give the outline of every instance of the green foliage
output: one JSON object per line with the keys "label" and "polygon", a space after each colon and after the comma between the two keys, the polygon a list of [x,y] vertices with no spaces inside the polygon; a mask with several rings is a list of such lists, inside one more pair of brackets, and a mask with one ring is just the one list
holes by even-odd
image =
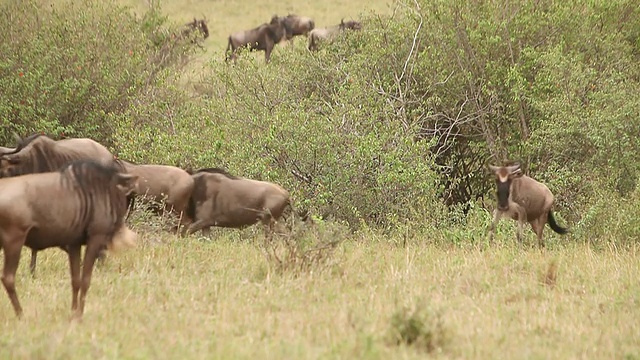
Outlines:
{"label": "green foliage", "polygon": [[637,96],[640,79],[640,9],[631,0],[554,2],[488,1],[399,1],[394,16],[364,15],[362,31],[345,31],[313,53],[300,40],[290,47],[279,44],[267,66],[262,57],[242,52],[237,64],[221,64],[213,58],[201,71],[197,84],[185,84],[181,74],[197,47],[170,24],[155,5],[139,19],[112,2],[65,3],[51,7],[39,0],[8,2],[2,7],[0,41],[0,84],[5,92],[0,100],[1,140],[8,142],[11,130],[20,133],[41,132],[91,137],[110,146],[117,155],[136,161],[192,167],[221,166],[241,176],[277,182],[291,191],[296,207],[311,210],[313,214],[345,221],[352,229],[363,225],[410,234],[416,229],[426,230],[448,228],[448,237],[481,239],[480,233],[467,228],[483,221],[487,210],[474,208],[477,200],[493,192],[486,170],[487,163],[519,160],[530,175],[548,185],[556,197],[556,208],[570,223],[589,224],[581,218],[596,209],[603,194],[617,194],[634,202],[637,182],[640,103]]}
{"label": "green foliage", "polygon": [[77,137],[90,137],[110,147],[116,142],[114,137],[120,121],[128,120],[133,122],[149,120],[150,115],[157,111],[154,101],[168,101],[158,97],[158,92],[168,96],[173,94],[164,91],[163,70],[187,54],[193,46],[185,41],[178,42],[170,36],[175,31],[162,27],[166,20],[154,8],[141,19],[137,19],[128,10],[113,3],[100,1],[66,2],[50,5],[43,1],[9,1],[0,8],[0,50],[4,55],[0,63],[0,87],[4,90],[0,101],[0,117],[4,125],[0,132],[0,139],[4,144],[12,142],[11,131],[23,136],[35,132],[43,132],[57,137],[61,134]]}

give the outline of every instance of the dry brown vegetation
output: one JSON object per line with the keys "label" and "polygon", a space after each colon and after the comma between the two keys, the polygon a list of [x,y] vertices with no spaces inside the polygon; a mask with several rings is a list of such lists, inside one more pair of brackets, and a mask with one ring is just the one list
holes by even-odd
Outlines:
{"label": "dry brown vegetation", "polygon": [[263,254],[260,233],[251,229],[238,232],[216,232],[211,240],[192,237],[181,240],[156,231],[141,232],[141,244],[135,249],[111,258],[96,271],[83,324],[69,324],[68,268],[64,253],[55,249],[41,253],[37,279],[27,276],[27,258],[24,254],[17,285],[25,308],[25,319],[16,320],[8,301],[0,301],[0,324],[5,331],[1,341],[0,358],[57,358],[143,358],[423,358],[426,353],[445,358],[616,358],[640,356],[640,325],[637,249],[596,251],[584,244],[569,245],[544,252],[515,245],[510,236],[489,247],[434,245],[427,236],[410,239],[403,248],[390,239],[366,232],[343,238],[327,263],[284,271]]}

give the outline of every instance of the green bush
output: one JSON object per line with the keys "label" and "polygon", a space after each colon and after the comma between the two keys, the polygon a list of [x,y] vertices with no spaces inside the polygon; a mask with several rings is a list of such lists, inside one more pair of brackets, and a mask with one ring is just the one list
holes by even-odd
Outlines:
{"label": "green bush", "polygon": [[152,9],[140,20],[127,9],[105,1],[61,2],[51,5],[44,1],[6,1],[0,8],[0,51],[3,55],[0,61],[0,88],[4,89],[0,102],[0,116],[3,126],[0,130],[0,140],[5,144],[13,143],[12,131],[24,136],[39,131],[54,136],[90,137],[112,148],[115,143],[114,135],[122,120],[141,121],[154,125],[150,115],[157,111],[154,101],[168,99],[156,97],[158,92],[169,97],[173,94],[161,90],[167,85],[165,69],[194,50],[187,41],[177,42],[170,37],[176,30],[166,26],[166,18],[159,15],[159,9]]}
{"label": "green bush", "polygon": [[[221,166],[238,175],[277,182],[292,192],[295,206],[348,223],[352,229],[364,225],[389,230],[442,229],[480,241],[481,234],[465,228],[466,224],[478,224],[488,213],[475,205],[493,201],[493,184],[486,169],[487,163],[498,164],[508,160],[520,161],[528,174],[549,186],[556,196],[556,213],[579,231],[602,230],[593,218],[614,220],[615,213],[602,210],[606,199],[616,199],[622,208],[636,204],[640,123],[640,101],[637,96],[640,79],[640,9],[631,0],[597,1],[439,1],[397,2],[399,10],[392,17],[364,15],[362,31],[346,31],[316,52],[309,52],[302,43],[277,49],[267,66],[261,57],[242,53],[237,64],[222,64],[213,60],[203,70],[197,90],[185,86],[180,76],[197,46],[175,35],[178,31],[155,7],[138,19],[129,10],[106,1],[68,2],[51,8],[45,1],[7,1],[0,9],[0,88],[1,142],[11,143],[10,133],[42,132],[91,137],[109,146],[118,155],[135,161],[193,167]],[[622,233],[635,234],[631,223],[625,222]]]}

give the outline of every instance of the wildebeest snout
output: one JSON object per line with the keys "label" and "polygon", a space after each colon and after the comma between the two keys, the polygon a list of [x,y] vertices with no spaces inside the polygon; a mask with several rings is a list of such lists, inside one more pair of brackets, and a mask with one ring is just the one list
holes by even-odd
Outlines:
{"label": "wildebeest snout", "polygon": [[498,209],[500,209],[498,210],[505,211],[509,209],[509,195],[510,181],[505,181],[507,182],[498,182],[497,185]]}

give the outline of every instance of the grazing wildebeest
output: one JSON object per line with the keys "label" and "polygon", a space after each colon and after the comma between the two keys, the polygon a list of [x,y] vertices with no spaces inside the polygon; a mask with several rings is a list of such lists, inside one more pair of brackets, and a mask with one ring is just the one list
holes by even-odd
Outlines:
{"label": "grazing wildebeest", "polygon": [[270,238],[275,222],[282,216],[285,209],[290,206],[289,192],[276,184],[233,176],[222,169],[216,168],[200,169],[193,175],[195,186],[187,210],[188,216],[194,221],[188,229],[189,235],[199,230],[207,231],[212,226],[234,228],[243,228],[261,222],[264,227],[267,238]]}
{"label": "grazing wildebeest", "polygon": [[294,36],[305,35],[303,36],[308,36],[308,33],[315,28],[314,20],[308,17],[304,17],[293,14],[289,14],[284,18],[285,28],[287,29],[286,36],[286,40],[292,40]]}
{"label": "grazing wildebeest", "polygon": [[184,212],[185,211],[194,186],[194,181],[190,174],[183,170],[174,166],[160,165],[139,165],[123,160],[116,160],[126,173],[138,176],[138,181],[134,193],[141,196],[147,196],[151,198],[150,200],[158,204],[164,202],[165,206],[163,210],[176,213],[180,219],[180,225],[187,225],[191,222]]}
{"label": "grazing wildebeest", "polygon": [[493,239],[496,225],[502,216],[507,215],[518,222],[517,233],[517,240],[521,243],[524,221],[529,222],[537,236],[539,246],[544,248],[543,234],[544,226],[546,222],[557,234],[566,234],[569,230],[558,225],[551,210],[554,203],[554,197],[547,186],[523,174],[519,164],[501,167],[489,165],[490,170],[495,173],[497,189],[497,207],[494,211],[493,220],[490,227],[490,239]]}
{"label": "grazing wildebeest", "polygon": [[[17,147],[0,155],[0,177],[9,177],[35,173],[40,173],[57,171],[63,166],[75,160],[94,160],[106,166],[114,166],[114,156],[102,145],[90,139],[84,138],[73,138],[56,141],[44,135],[36,134],[24,139],[18,138]],[[37,250],[32,250],[32,256],[30,266],[31,273],[35,273]]]}
{"label": "grazing wildebeest", "polygon": [[231,59],[235,61],[237,57],[237,52],[239,48],[247,47],[251,50],[265,51],[265,60],[268,64],[274,46],[291,30],[287,30],[283,17],[273,16],[269,24],[263,24],[251,30],[241,31],[231,34],[228,38],[228,46],[226,50],[227,56],[226,61]]}
{"label": "grazing wildebeest", "polygon": [[207,39],[209,36],[209,31],[206,18],[201,20],[194,19],[192,22],[185,24],[181,34],[182,38],[188,37],[193,32],[197,30],[201,33],[204,39]]}
{"label": "grazing wildebeest", "polygon": [[340,24],[331,27],[325,28],[317,28],[311,31],[308,36],[309,38],[309,43],[308,48],[312,51],[318,50],[320,42],[325,41],[329,41],[333,40],[336,36],[345,30],[360,30],[362,27],[361,23],[356,21],[348,21],[345,23],[343,18]]}
{"label": "grazing wildebeest", "polygon": [[[38,250],[54,247],[64,247],[68,253],[71,272],[72,294],[72,309],[76,318],[82,317],[87,292],[90,285],[94,263],[101,248],[107,246],[119,247],[132,245],[136,235],[124,225],[124,218],[127,208],[126,194],[135,186],[136,176],[121,173],[114,167],[106,167],[96,162],[84,160],[70,163],[58,171],[0,179],[0,188],[2,192],[0,199],[0,241],[4,254],[4,266],[2,276],[2,281],[16,313],[20,317],[23,313],[15,288],[15,276],[23,245]],[[82,274],[80,265],[82,245],[86,245]]]}

